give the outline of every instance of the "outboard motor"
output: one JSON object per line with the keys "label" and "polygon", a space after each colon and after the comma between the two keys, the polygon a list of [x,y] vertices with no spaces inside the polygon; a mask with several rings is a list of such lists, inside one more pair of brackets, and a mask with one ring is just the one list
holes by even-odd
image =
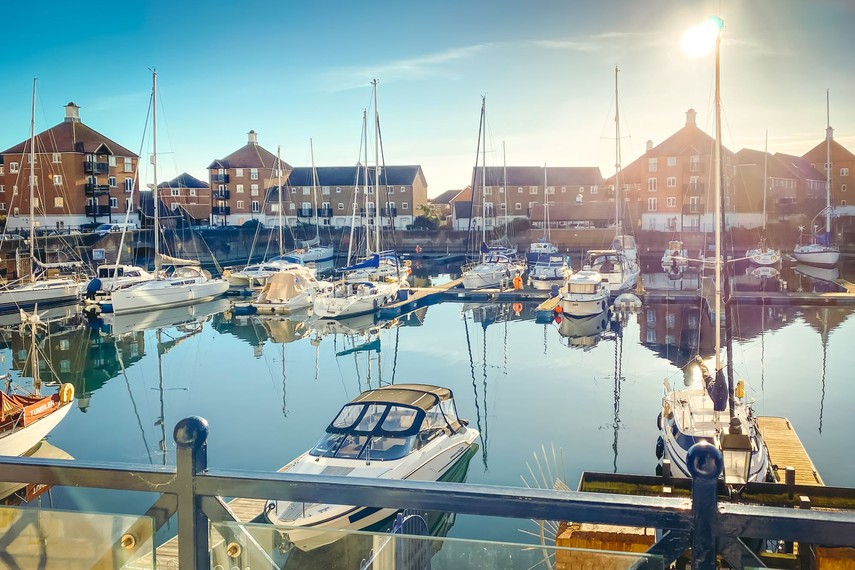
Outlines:
{"label": "outboard motor", "polygon": [[102,285],[102,281],[98,278],[93,278],[87,285],[85,295],[88,300],[95,300],[96,293],[101,289]]}

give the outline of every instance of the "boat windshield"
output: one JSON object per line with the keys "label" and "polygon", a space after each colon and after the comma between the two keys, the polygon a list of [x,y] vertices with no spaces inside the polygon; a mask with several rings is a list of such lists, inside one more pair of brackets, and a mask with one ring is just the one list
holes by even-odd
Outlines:
{"label": "boat windshield", "polygon": [[[327,432],[309,454],[314,456],[371,460],[390,460],[399,459],[409,454],[413,450],[419,430],[434,425],[433,410],[426,415],[424,411],[417,408],[391,403],[353,403],[344,406],[338,415],[328,427]],[[436,412],[442,419],[443,411],[436,406]]]}
{"label": "boat windshield", "polygon": [[593,283],[577,283],[571,281],[569,284],[569,293],[586,294],[592,294],[596,292],[596,285]]}

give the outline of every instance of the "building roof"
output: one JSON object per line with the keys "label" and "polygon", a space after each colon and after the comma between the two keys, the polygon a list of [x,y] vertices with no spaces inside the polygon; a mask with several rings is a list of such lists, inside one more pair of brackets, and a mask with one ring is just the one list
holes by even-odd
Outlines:
{"label": "building roof", "polygon": [[158,185],[158,188],[171,189],[176,188],[199,189],[209,189],[209,184],[187,173],[183,173],[168,182],[163,182]]}
{"label": "building roof", "polygon": [[601,185],[603,181],[599,167],[551,167],[529,166],[509,166],[507,167],[473,167],[476,188],[482,186],[481,177],[484,172],[485,186],[505,186],[505,180],[508,186],[543,186],[545,181],[548,186],[586,186]]}
{"label": "building roof", "polygon": [[[138,158],[138,155],[79,121],[70,121],[66,120],[36,135],[36,152],[41,153],[86,153]],[[3,151],[0,154],[19,154],[29,151],[29,139]]]}
{"label": "building roof", "polygon": [[[827,142],[823,140],[801,157],[813,164],[825,164],[827,157]],[[855,155],[839,143],[832,139],[831,144],[832,165],[835,161],[842,162],[855,162]]]}
{"label": "building roof", "polygon": [[797,156],[780,153],[776,153],[774,157],[778,162],[791,172],[794,177],[803,180],[812,180],[825,181],[826,176],[813,167],[809,160]]}
{"label": "building roof", "polygon": [[[250,142],[223,158],[214,161],[208,166],[208,170],[221,168],[225,169],[236,168],[275,168],[277,161],[277,156],[259,145],[260,144]],[[283,170],[290,170],[292,167],[282,160],[281,165]]]}
{"label": "building roof", "polygon": [[[696,112],[690,108],[686,113],[686,122],[684,126],[662,142],[645,153],[644,158],[690,155],[710,155],[714,154],[715,139],[699,128],[696,123]],[[722,145],[722,156],[734,156],[732,152]]]}
{"label": "building roof", "polygon": [[[350,166],[348,167],[316,167],[317,181],[318,186],[365,186],[365,170],[359,166]],[[421,165],[409,165],[405,166],[388,166],[381,168],[380,183],[384,185],[413,185],[421,173]],[[312,167],[296,167],[291,171],[286,184],[292,187],[313,186]],[[374,185],[375,172],[374,168],[368,168],[368,185]]]}
{"label": "building roof", "polygon": [[[739,168],[743,170],[748,169],[754,174],[762,178],[765,164],[765,168],[768,178],[783,179],[799,179],[803,178],[799,172],[790,167],[789,161],[785,159],[786,155],[776,154],[767,154],[768,158],[764,158],[764,151],[744,148],[740,150],[736,153]],[[801,161],[805,167],[806,165],[811,170],[815,170],[807,162]]]}
{"label": "building roof", "polygon": [[451,203],[452,199],[462,192],[460,190],[447,190],[436,197],[429,200],[431,203],[437,205],[447,205]]}

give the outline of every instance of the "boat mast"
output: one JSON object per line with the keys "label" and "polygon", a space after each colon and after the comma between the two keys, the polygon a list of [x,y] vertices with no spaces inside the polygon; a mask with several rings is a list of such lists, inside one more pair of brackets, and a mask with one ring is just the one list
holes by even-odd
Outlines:
{"label": "boat mast", "polygon": [[764,175],[763,198],[763,226],[762,226],[765,238],[766,220],[767,215],[766,211],[766,207],[768,180],[768,130],[766,130],[764,153]]}
{"label": "boat mast", "polygon": [[[367,109],[363,109],[363,113],[362,132],[360,138],[360,151],[358,155],[356,170],[356,178],[354,190],[351,219],[350,235],[348,243],[348,252],[346,265],[350,265],[353,252],[353,247],[358,201],[358,197],[360,170],[361,165],[364,173],[363,181],[365,189],[368,187],[367,178]],[[365,158],[364,164],[360,165],[361,159],[364,152]]]}
{"label": "boat mast", "polygon": [[157,76],[156,70],[152,68],[152,115],[153,119],[152,126],[153,147],[152,164],[153,169],[154,185],[152,189],[153,194],[154,214],[154,264],[155,274],[159,273],[161,266],[161,261],[159,251],[159,236],[160,232],[159,221],[159,210],[157,180],[157,113],[156,98]]}
{"label": "boat mast", "polygon": [[721,240],[722,236],[721,227],[722,209],[721,204],[722,196],[721,147],[721,109],[720,86],[720,58],[721,36],[720,30],[716,37],[715,52],[715,94],[714,99],[715,121],[714,177],[715,204],[714,213],[715,243],[715,321],[714,325],[715,333],[715,370],[716,376],[722,368],[721,355],[721,294],[722,290],[721,267]]}
{"label": "boat mast", "polygon": [[832,168],[831,161],[831,145],[833,136],[830,121],[830,90],[827,89],[827,118],[826,141],[827,150],[826,171],[826,215],[825,223],[826,241],[825,245],[831,245],[831,172]]}
{"label": "boat mast", "polygon": [[486,176],[486,137],[485,96],[482,96],[482,122],[483,126],[482,130],[483,144],[481,151],[482,151],[481,201],[482,213],[482,243],[486,244],[486,207],[485,198]]}
{"label": "boat mast", "polygon": [[313,152],[313,139],[310,137],[310,152],[312,168],[312,200],[316,230],[315,244],[320,244],[319,235],[319,223],[318,210],[317,187],[317,176]]}
{"label": "boat mast", "polygon": [[549,224],[548,202],[549,202],[548,194],[547,190],[548,186],[547,167],[545,162],[544,167],[544,221],[545,225],[543,237],[543,242],[548,242],[550,237]]}
{"label": "boat mast", "polygon": [[279,250],[279,255],[283,256],[283,221],[282,210],[283,206],[282,199],[281,161],[281,145],[277,145],[277,178],[278,200],[278,228]]}
{"label": "boat mast", "polygon": [[620,140],[620,130],[618,98],[618,75],[619,69],[615,65],[615,136],[616,140],[615,153],[615,170],[616,168],[615,178],[615,239],[620,235],[621,227],[621,219],[620,212],[621,208],[620,199],[620,181],[621,163]]}
{"label": "boat mast", "polygon": [[[29,190],[29,249],[30,281],[34,283],[35,279],[34,265],[35,261],[34,241],[35,235],[34,211],[35,161],[35,114],[37,78],[33,78],[33,83],[31,113],[30,151],[29,156],[30,169],[28,182]],[[34,378],[37,373],[37,368],[34,363]]]}
{"label": "boat mast", "polygon": [[503,141],[503,176],[504,198],[504,202],[505,206],[504,211],[502,218],[505,236],[507,237],[508,231],[508,225],[509,219],[507,205],[507,178],[506,155],[506,148],[505,141]]}
{"label": "boat mast", "polygon": [[380,229],[379,203],[380,181],[379,142],[380,137],[379,128],[379,115],[377,91],[378,80],[376,78],[372,81],[373,87],[374,113],[375,115],[375,194],[374,198],[375,206],[374,210],[375,242],[375,253],[380,251]]}

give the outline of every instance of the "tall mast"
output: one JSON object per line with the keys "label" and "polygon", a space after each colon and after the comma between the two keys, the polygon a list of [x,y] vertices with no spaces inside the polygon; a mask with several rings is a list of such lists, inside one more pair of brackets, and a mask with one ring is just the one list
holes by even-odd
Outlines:
{"label": "tall mast", "polygon": [[[29,156],[30,169],[28,182],[29,192],[29,247],[30,281],[34,283],[35,279],[34,265],[35,261],[34,241],[35,237],[34,209],[35,179],[35,118],[36,90],[37,78],[33,78],[33,83],[31,113],[30,151]],[[34,363],[34,375],[38,373]]]}
{"label": "tall mast", "polygon": [[548,242],[550,233],[549,230],[549,221],[548,204],[549,200],[547,191],[548,185],[547,166],[545,162],[544,167],[544,221],[545,225],[543,237],[543,241]]}
{"label": "tall mast", "polygon": [[483,140],[482,153],[481,200],[482,212],[482,243],[486,243],[486,210],[485,195],[484,195],[486,184],[486,122],[485,109],[486,105],[485,100],[485,96],[482,96],[482,124],[483,122],[482,133]]}
{"label": "tall mast", "polygon": [[765,235],[766,223],[766,199],[768,184],[768,131],[767,129],[765,138],[764,157],[764,175],[763,198],[763,229]]}
{"label": "tall mast", "polygon": [[317,178],[313,150],[313,139],[310,137],[310,153],[312,169],[312,203],[315,215],[314,214],[316,229],[316,238],[319,238],[319,220],[317,212],[318,211],[317,194]]}
{"label": "tall mast", "polygon": [[283,255],[283,221],[282,210],[283,206],[282,197],[281,163],[281,145],[277,145],[277,179],[278,201],[278,229],[279,251],[279,256]]}
{"label": "tall mast", "polygon": [[[368,171],[367,160],[367,109],[363,109],[363,116],[362,131],[360,137],[360,150],[358,157],[356,171],[356,181],[354,190],[350,229],[350,237],[348,243],[348,252],[346,265],[350,265],[353,252],[353,245],[356,221],[356,214],[358,203],[358,197],[360,170],[360,165],[364,174],[363,179],[363,188],[367,189],[368,185],[367,178]],[[363,152],[366,160],[362,161]]]}
{"label": "tall mast", "polygon": [[833,136],[830,124],[830,96],[828,88],[827,91],[827,118],[826,141],[827,150],[826,171],[826,213],[825,228],[827,245],[831,245],[831,173],[832,169],[831,160],[831,145]]}
{"label": "tall mast", "polygon": [[715,202],[714,216],[715,238],[715,321],[714,325],[715,333],[715,370],[717,374],[722,368],[720,349],[721,349],[721,293],[722,289],[721,268],[721,241],[722,235],[721,228],[722,208],[721,204],[722,196],[721,147],[721,110],[720,87],[720,58],[721,36],[720,30],[716,38],[715,53],[715,99],[714,103],[715,119],[714,180]]}
{"label": "tall mast", "polygon": [[374,211],[375,217],[375,245],[374,252],[380,252],[380,229],[379,203],[380,181],[379,144],[380,135],[379,132],[379,115],[377,89],[378,79],[372,80],[373,88],[374,111],[375,117],[375,195],[374,199],[375,203],[375,207]]}
{"label": "tall mast", "polygon": [[153,111],[152,115],[153,119],[152,126],[153,148],[152,163],[153,169],[154,185],[152,189],[153,194],[154,214],[154,263],[155,273],[161,269],[161,261],[159,251],[159,237],[160,232],[159,221],[159,213],[157,171],[157,108],[156,104],[157,76],[156,70],[152,68],[152,107]]}
{"label": "tall mast", "polygon": [[615,65],[615,137],[616,141],[615,150],[615,167],[616,171],[615,176],[615,235],[616,239],[620,235],[621,227],[621,219],[620,212],[621,208],[620,199],[620,178],[621,164],[620,141],[620,130],[618,98],[618,75],[619,69]]}
{"label": "tall mast", "polygon": [[507,196],[508,192],[507,187],[507,178],[506,155],[506,148],[505,141],[503,141],[503,171],[504,203],[505,204],[504,213],[502,219],[504,230],[505,235],[507,235],[508,223]]}

